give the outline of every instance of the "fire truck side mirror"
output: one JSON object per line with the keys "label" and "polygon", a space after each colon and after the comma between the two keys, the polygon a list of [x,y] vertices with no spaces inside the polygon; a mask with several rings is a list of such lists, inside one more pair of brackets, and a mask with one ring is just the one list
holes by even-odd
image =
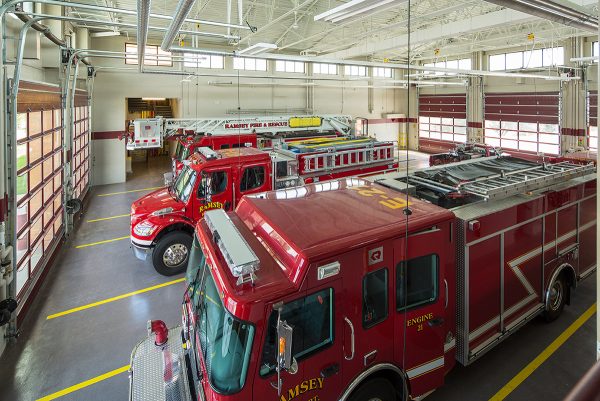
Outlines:
{"label": "fire truck side mirror", "polygon": [[298,370],[298,366],[296,361],[292,354],[293,328],[284,321],[280,321],[277,328],[278,338],[278,362],[279,366],[287,371],[291,374],[295,374]]}

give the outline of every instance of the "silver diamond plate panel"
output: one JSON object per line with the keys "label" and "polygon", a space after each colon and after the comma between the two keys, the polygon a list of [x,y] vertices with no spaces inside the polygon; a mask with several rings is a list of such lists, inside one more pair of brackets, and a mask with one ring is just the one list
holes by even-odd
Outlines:
{"label": "silver diamond plate panel", "polygon": [[468,326],[466,322],[468,311],[465,309],[468,302],[466,270],[465,239],[465,228],[466,222],[459,219],[455,222],[456,229],[455,233],[456,237],[456,259],[457,263],[456,268],[456,326],[457,330],[456,335],[456,359],[462,364],[466,366],[468,362]]}
{"label": "silver diamond plate panel", "polygon": [[154,335],[149,336],[138,344],[134,349],[131,356],[130,379],[130,401],[191,401],[185,364],[183,348],[181,340],[181,326],[177,326],[169,330],[169,339],[167,345],[167,349],[174,355],[179,356],[181,380],[176,383],[165,385],[163,378],[163,353],[161,349],[154,344]]}

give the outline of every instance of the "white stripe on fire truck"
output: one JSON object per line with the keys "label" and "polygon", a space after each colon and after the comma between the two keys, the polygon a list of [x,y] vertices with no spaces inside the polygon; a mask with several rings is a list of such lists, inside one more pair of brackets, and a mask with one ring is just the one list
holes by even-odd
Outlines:
{"label": "white stripe on fire truck", "polygon": [[455,347],[456,343],[456,338],[452,338],[452,339],[449,343],[445,343],[444,346],[444,353],[448,352],[449,351]]}
{"label": "white stripe on fire truck", "polygon": [[407,370],[406,375],[411,379],[412,379],[430,372],[444,366],[444,357],[442,356],[436,359],[435,359],[411,369]]}

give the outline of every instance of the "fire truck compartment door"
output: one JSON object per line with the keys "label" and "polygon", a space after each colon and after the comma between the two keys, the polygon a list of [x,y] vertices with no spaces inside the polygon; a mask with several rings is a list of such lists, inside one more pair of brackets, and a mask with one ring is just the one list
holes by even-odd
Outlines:
{"label": "fire truck compartment door", "polygon": [[444,346],[446,335],[446,320],[451,320],[446,315],[446,303],[447,295],[445,281],[445,269],[453,259],[448,229],[433,228],[416,234],[409,235],[408,239],[401,238],[394,241],[394,260],[393,279],[395,284],[394,303],[395,324],[394,347],[395,358],[403,368],[409,380],[409,389],[413,397],[419,396],[442,385],[444,381]]}
{"label": "fire truck compartment door", "polygon": [[197,187],[197,193],[195,199],[195,204],[193,207],[195,220],[199,220],[206,210],[221,208],[227,211],[232,210],[233,190],[233,177],[231,167],[221,167],[202,171]]}

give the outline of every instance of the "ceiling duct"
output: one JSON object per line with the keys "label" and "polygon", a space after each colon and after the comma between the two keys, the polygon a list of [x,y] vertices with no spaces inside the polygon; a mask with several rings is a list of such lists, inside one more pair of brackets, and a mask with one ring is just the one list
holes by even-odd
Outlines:
{"label": "ceiling duct", "polygon": [[598,34],[598,18],[577,9],[549,0],[485,0],[488,2],[535,16],[571,27],[588,31]]}
{"label": "ceiling duct", "polygon": [[138,0],[137,3],[138,16],[137,21],[137,51],[138,65],[141,72],[143,64],[144,66],[145,50],[147,41],[149,22],[150,11],[151,5],[151,0]]}
{"label": "ceiling duct", "polygon": [[180,0],[178,4],[172,20],[162,42],[161,47],[162,51],[169,51],[171,45],[186,19],[189,13],[195,2],[195,0]]}

